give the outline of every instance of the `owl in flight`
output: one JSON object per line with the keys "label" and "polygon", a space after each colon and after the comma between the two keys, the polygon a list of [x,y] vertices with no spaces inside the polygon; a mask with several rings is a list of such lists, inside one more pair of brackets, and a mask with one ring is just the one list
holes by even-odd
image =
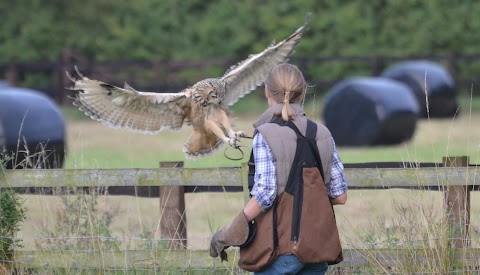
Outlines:
{"label": "owl in flight", "polygon": [[278,43],[273,42],[264,50],[260,53],[251,55],[245,60],[229,68],[222,77],[204,79],[177,93],[157,93],[137,91],[127,84],[122,88],[85,77],[74,67],[78,76],[74,77],[67,72],[68,78],[73,82],[73,86],[67,89],[80,91],[74,95],[74,105],[93,119],[114,128],[124,128],[137,132],[147,134],[156,134],[164,129],[179,130],[185,122],[193,127],[193,131],[185,145],[183,150],[187,158],[196,158],[210,154],[223,143],[238,149],[237,141],[242,137],[247,137],[242,131],[233,131],[227,112],[227,108],[262,84],[270,70],[276,65],[286,62],[293,51],[294,46],[298,43],[310,19],[310,13],[306,16],[304,24],[286,39]]}

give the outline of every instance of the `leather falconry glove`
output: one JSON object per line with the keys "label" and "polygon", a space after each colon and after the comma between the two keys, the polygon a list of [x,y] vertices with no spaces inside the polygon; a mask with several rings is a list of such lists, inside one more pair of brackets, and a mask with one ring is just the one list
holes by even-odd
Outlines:
{"label": "leather falconry glove", "polygon": [[219,255],[222,261],[228,261],[226,252],[224,251],[230,246],[242,246],[247,244],[253,237],[255,232],[255,228],[253,223],[249,223],[246,218],[242,209],[241,211],[234,219],[230,224],[226,226],[214,233],[211,240],[210,249],[210,255],[215,258]]}

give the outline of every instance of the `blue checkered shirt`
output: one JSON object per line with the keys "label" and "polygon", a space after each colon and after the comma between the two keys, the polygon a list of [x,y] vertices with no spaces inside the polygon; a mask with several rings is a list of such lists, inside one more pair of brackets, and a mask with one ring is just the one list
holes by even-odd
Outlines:
{"label": "blue checkered shirt", "polygon": [[[253,140],[253,150],[255,165],[254,185],[252,189],[251,193],[262,208],[263,211],[268,210],[272,205],[277,193],[276,161],[264,137],[258,132],[257,132]],[[330,183],[327,187],[328,194],[330,198],[335,198],[347,192],[347,184],[343,176],[343,165],[336,149],[333,139],[333,146],[332,166]]]}

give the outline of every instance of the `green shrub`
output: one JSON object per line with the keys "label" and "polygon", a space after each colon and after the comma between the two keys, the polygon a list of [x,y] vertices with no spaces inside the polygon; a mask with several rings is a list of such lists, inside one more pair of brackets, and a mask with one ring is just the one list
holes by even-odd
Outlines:
{"label": "green shrub", "polygon": [[20,224],[25,218],[25,211],[23,207],[22,208],[23,202],[20,198],[13,190],[9,189],[0,189],[0,262],[4,262],[10,260],[14,250],[15,246],[18,246],[20,239],[15,238],[16,233],[20,230]]}
{"label": "green shrub", "polygon": [[[15,238],[16,233],[20,230],[20,224],[25,218],[25,211],[23,207],[23,202],[17,194],[11,189],[4,189],[0,188],[0,263],[3,262],[8,261],[12,255],[15,247],[19,245],[20,239]],[[0,174],[5,170],[5,165],[10,159],[8,155],[2,154],[0,161]]]}

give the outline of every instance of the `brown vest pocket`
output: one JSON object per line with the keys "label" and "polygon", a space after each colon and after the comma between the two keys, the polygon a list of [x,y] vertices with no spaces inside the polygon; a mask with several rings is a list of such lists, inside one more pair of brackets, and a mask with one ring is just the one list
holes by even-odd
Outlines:
{"label": "brown vest pocket", "polygon": [[328,261],[330,265],[342,261],[342,250],[333,209],[324,183],[317,168],[303,168],[304,192],[304,203],[302,212],[300,232],[298,242],[294,249],[294,254],[298,256],[304,263],[312,263]]}

